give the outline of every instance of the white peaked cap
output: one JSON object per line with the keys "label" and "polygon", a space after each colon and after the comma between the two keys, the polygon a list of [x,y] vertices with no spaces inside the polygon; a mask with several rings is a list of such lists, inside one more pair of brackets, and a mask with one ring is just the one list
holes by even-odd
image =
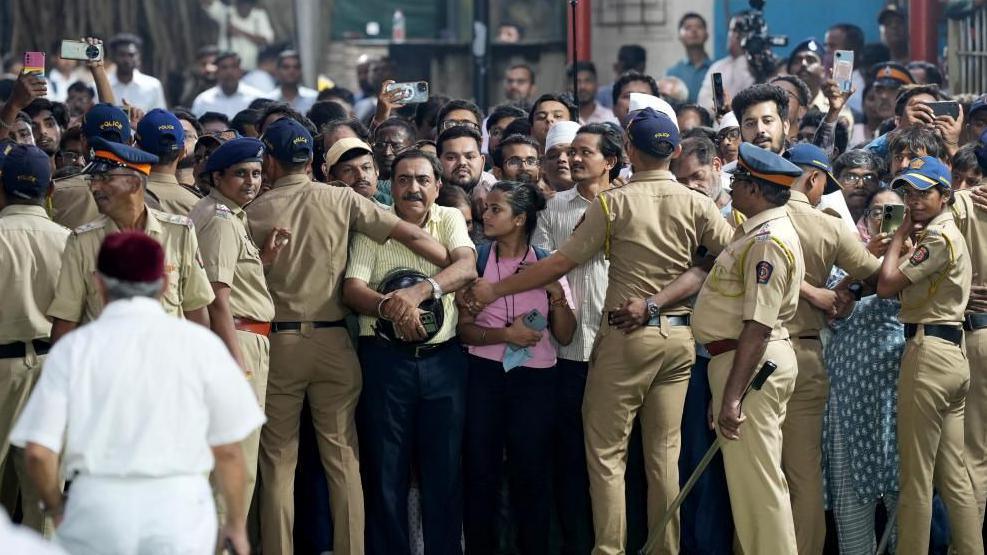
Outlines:
{"label": "white peaked cap", "polygon": [[629,114],[649,107],[668,116],[678,130],[677,116],[672,106],[661,98],[648,94],[632,92],[629,96]]}
{"label": "white peaked cap", "polygon": [[572,142],[581,126],[578,122],[570,121],[558,121],[549,130],[546,136],[545,149],[547,151],[557,145],[562,144],[568,144]]}
{"label": "white peaked cap", "polygon": [[729,111],[720,120],[715,129],[716,133],[724,129],[732,127],[739,127],[739,123],[736,116],[733,111]]}

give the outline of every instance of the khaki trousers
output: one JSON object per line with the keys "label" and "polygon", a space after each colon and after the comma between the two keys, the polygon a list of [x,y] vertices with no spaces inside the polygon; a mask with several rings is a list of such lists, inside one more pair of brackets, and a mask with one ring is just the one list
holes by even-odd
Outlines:
{"label": "khaki trousers", "polygon": [[[626,517],[625,476],[629,436],[636,416],[641,418],[645,469],[648,487],[648,528],[654,532],[679,490],[678,460],[679,456],[681,420],[690,372],[695,358],[694,340],[690,328],[685,326],[670,327],[663,318],[663,328],[645,327],[628,334],[607,325],[604,319],[590,362],[582,411],[596,545],[593,550],[594,555],[624,554],[626,544]],[[654,553],[679,553],[679,521],[676,515],[668,525]]]}
{"label": "khaki trousers", "polygon": [[[45,518],[39,507],[40,499],[26,472],[23,449],[9,447],[9,435],[33,388],[39,377],[45,356],[34,354],[33,345],[29,342],[27,346],[27,354],[21,358],[10,358],[0,359],[0,477],[6,472],[13,472],[16,477],[13,487],[3,487],[0,495],[11,514],[15,508],[18,489],[20,493],[23,518],[22,524],[50,537],[53,530],[49,524],[46,531]],[[6,480],[0,483],[12,484]]]}
{"label": "khaki trousers", "polygon": [[[744,554],[796,555],[797,549],[788,484],[782,469],[783,427],[786,417],[786,407],[795,385],[796,377],[796,358],[791,343],[787,340],[769,341],[764,355],[757,365],[758,370],[767,359],[777,363],[777,368],[760,391],[751,391],[742,405],[742,413],[745,417],[738,440],[724,440],[722,451],[736,534]],[[712,357],[708,369],[714,419],[718,418],[735,351]]]}
{"label": "khaki trousers", "polygon": [[818,339],[804,339],[792,338],[797,364],[797,374],[794,390],[787,404],[787,413],[783,427],[782,467],[789,487],[798,551],[799,555],[821,555],[824,549],[826,529],[822,473],[822,433],[823,419],[829,392],[829,381],[822,357],[822,345]]}
{"label": "khaki trousers", "polygon": [[966,351],[970,369],[970,386],[966,399],[965,419],[965,442],[967,461],[969,467],[981,522],[983,524],[987,499],[987,328],[965,333]]}
{"label": "khaki trousers", "polygon": [[[260,408],[264,411],[265,405],[269,367],[269,342],[267,337],[247,331],[237,330],[236,335],[239,347],[245,363],[250,372],[246,377],[252,388],[258,401]],[[253,498],[257,477],[259,446],[261,430],[257,429],[241,442],[246,468],[246,486],[244,499],[249,504]],[[218,522],[222,525],[225,521],[226,507],[221,497],[216,496],[216,504],[218,516]],[[216,549],[222,549],[221,545]]]}
{"label": "khaki trousers", "polygon": [[907,341],[902,359],[899,382],[897,428],[900,457],[900,491],[898,513],[898,555],[925,554],[929,543],[933,484],[947,507],[952,540],[951,552],[962,554],[982,554],[984,550],[979,515],[964,452],[964,420],[965,398],[969,387],[970,371],[965,353],[961,347],[936,337],[926,337],[922,328],[915,337]]}
{"label": "khaki trousers", "polygon": [[272,334],[270,341],[271,360],[265,411],[267,419],[260,436],[261,517],[263,553],[268,554],[293,554],[292,536],[294,515],[294,481],[297,462],[300,413],[305,395],[309,397],[321,460],[327,476],[334,530],[334,554],[339,555],[363,554],[364,550],[364,506],[359,465],[355,413],[362,385],[361,368],[346,328],[312,328],[310,323],[303,323],[301,331],[288,331]]}

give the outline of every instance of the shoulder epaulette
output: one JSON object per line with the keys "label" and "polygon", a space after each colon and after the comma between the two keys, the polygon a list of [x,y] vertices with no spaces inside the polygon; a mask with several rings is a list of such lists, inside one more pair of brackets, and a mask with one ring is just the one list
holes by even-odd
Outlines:
{"label": "shoulder epaulette", "polygon": [[100,229],[104,227],[106,223],[106,220],[101,218],[97,220],[84,224],[75,228],[73,231],[76,234],[80,234],[97,229]]}
{"label": "shoulder epaulette", "polygon": [[230,219],[233,214],[230,208],[224,204],[217,202],[215,205],[215,212],[216,216],[225,219]]}
{"label": "shoulder epaulette", "polygon": [[152,213],[161,221],[191,228],[194,226],[192,220],[186,216],[156,211]]}

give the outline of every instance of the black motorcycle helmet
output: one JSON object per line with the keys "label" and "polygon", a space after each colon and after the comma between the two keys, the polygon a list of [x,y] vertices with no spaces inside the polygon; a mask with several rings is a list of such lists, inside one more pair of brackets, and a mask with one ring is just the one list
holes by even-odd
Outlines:
{"label": "black motorcycle helmet", "polygon": [[[443,326],[444,318],[444,310],[442,301],[430,298],[420,304],[419,308],[423,311],[422,321],[426,331],[426,337],[420,341],[410,341],[398,339],[392,322],[382,318],[378,318],[374,329],[376,336],[386,341],[411,345],[418,345],[426,343],[434,337]],[[428,276],[417,270],[406,268],[398,268],[388,273],[380,282],[377,289],[379,293],[386,295],[394,291],[410,287],[427,280]]]}

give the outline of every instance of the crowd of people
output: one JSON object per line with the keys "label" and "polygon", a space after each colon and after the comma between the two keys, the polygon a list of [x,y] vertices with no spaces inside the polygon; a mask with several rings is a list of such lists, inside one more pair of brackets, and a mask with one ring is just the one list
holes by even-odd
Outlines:
{"label": "crowd of people", "polygon": [[[390,61],[360,58],[360,98],[343,88],[304,88],[298,52],[257,49],[256,33],[228,33],[224,49],[205,48],[177,103],[167,101],[159,80],[140,72],[140,37],[119,34],[106,44],[107,59],[85,62],[84,70],[57,58],[48,75],[18,72],[0,113],[0,330],[0,498],[19,528],[0,511],[0,553],[294,552],[373,553],[691,553],[820,554],[829,542],[845,554],[875,553],[880,538],[895,553],[982,553],[987,466],[987,95],[951,95],[936,64],[908,61],[905,15],[890,7],[879,14],[883,43],[867,44],[858,26],[840,23],[798,44],[768,79],[754,79],[733,19],[726,59],[709,60],[707,21],[690,12],[677,25],[686,56],[658,80],[645,73],[646,50],[633,44],[619,49],[614,83],[601,84],[594,63],[579,60],[568,69],[574,90],[537,94],[535,69],[513,64],[502,77],[507,102],[487,109],[439,94],[412,105],[393,84]],[[858,63],[847,91],[830,70],[836,50],[854,50]],[[235,38],[275,65],[264,92],[263,59],[246,74]],[[714,444],[721,450],[679,506],[682,485]],[[711,74],[720,73],[726,96],[717,101]],[[311,537],[329,530],[332,544],[315,547]],[[298,545],[309,511],[318,523]],[[56,540],[32,544],[27,528]],[[932,109],[955,101],[956,111]]]}

